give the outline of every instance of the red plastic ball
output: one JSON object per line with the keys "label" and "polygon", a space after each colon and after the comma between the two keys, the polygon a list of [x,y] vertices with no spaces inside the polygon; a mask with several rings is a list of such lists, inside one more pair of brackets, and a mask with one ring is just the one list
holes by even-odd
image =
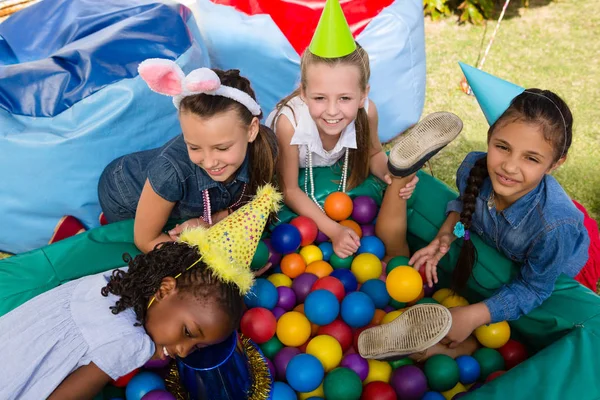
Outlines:
{"label": "red plastic ball", "polygon": [[270,340],[274,335],[276,331],[277,323],[276,319],[272,312],[264,308],[257,307],[248,310],[243,315],[240,323],[240,327],[243,335],[249,338],[259,345]]}
{"label": "red plastic ball", "polygon": [[392,386],[387,383],[379,381],[369,382],[366,386],[364,386],[362,394],[360,398],[362,400],[396,400],[397,398],[396,394]]}
{"label": "red plastic ball", "polygon": [[528,352],[525,346],[521,343],[515,340],[510,339],[506,344],[496,350],[501,354],[505,361],[505,366],[507,370],[512,368],[522,362],[528,358]]}
{"label": "red plastic ball", "polygon": [[486,383],[491,381],[507,372],[503,370],[498,370],[500,371],[496,371],[488,375],[488,376],[485,381]]}
{"label": "red plastic ball", "polygon": [[358,353],[358,338],[360,334],[363,331],[376,325],[369,323],[367,326],[355,329],[354,333],[353,342],[353,347]]}
{"label": "red plastic ball", "polygon": [[117,379],[112,381],[112,385],[118,387],[126,387],[129,382],[140,370],[139,368],[135,369],[129,373]]}
{"label": "red plastic ball", "polygon": [[290,221],[290,224],[294,226],[299,230],[301,237],[301,246],[306,246],[314,242],[318,234],[318,228],[315,222],[310,218],[303,216],[298,216]]}
{"label": "red plastic ball", "polygon": [[330,276],[326,276],[319,279],[312,285],[311,291],[314,291],[320,289],[328,290],[329,291],[336,296],[337,300],[340,302],[342,301],[345,295],[345,290],[342,282],[338,279],[334,277]]}
{"label": "red plastic ball", "polygon": [[318,328],[317,335],[327,335],[331,336],[337,340],[340,344],[344,353],[352,346],[353,340],[353,333],[351,328],[344,322],[340,320],[335,320],[331,323]]}

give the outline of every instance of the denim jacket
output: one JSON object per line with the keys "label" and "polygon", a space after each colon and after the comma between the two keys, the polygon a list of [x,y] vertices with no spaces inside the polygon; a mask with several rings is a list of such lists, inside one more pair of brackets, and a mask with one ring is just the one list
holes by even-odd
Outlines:
{"label": "denim jacket", "polygon": [[109,222],[134,218],[138,203],[144,183],[148,179],[154,191],[165,200],[176,203],[170,217],[176,219],[187,219],[202,216],[205,207],[202,191],[208,188],[212,213],[232,206],[242,194],[243,186],[249,182],[249,158],[248,154],[233,181],[225,184],[215,181],[201,168],[190,161],[183,135],[178,135],[159,148],[126,155],[117,159],[108,165],[101,176],[99,186],[99,198],[102,209]]}
{"label": "denim jacket", "polygon": [[[538,186],[503,211],[498,212],[494,206],[488,209],[488,200],[493,192],[490,177],[484,180],[476,201],[476,208],[472,218],[471,232],[477,234],[488,244],[496,248],[512,261],[522,264],[519,273],[513,281],[503,286],[492,296],[484,301],[490,311],[492,323],[507,320],[514,320],[534,309],[551,295],[556,280],[561,273],[573,278],[582,269],[588,258],[589,237],[583,223],[583,215],[575,206],[558,182],[551,175],[546,175]],[[457,186],[461,195],[465,192],[470,171],[477,160],[483,157],[486,153],[474,152],[467,155],[457,173]],[[447,212],[462,212],[462,204],[460,197],[448,203]]]}

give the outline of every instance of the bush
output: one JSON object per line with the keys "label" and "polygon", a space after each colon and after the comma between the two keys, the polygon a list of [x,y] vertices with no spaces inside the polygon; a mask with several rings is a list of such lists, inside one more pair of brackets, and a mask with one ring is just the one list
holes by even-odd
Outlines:
{"label": "bush", "polygon": [[475,24],[481,24],[486,19],[490,18],[494,8],[494,0],[423,0],[424,8],[424,14],[430,16],[433,21],[437,20],[443,17],[449,16],[454,13],[458,13],[460,23],[469,22]]}

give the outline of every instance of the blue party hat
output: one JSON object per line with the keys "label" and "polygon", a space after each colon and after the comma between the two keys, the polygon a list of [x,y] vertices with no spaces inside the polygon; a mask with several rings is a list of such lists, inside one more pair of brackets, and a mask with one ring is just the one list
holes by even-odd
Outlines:
{"label": "blue party hat", "polygon": [[514,98],[525,91],[525,88],[519,86],[482,71],[459,61],[459,64],[489,124],[493,125],[496,121],[507,109]]}

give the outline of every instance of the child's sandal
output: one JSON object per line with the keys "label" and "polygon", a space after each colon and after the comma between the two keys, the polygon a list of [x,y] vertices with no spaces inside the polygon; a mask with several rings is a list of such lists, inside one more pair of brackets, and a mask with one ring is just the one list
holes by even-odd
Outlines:
{"label": "child's sandal", "polygon": [[454,114],[449,112],[437,112],[428,115],[424,118],[416,125],[400,137],[390,152],[388,162],[388,168],[391,174],[397,177],[406,177],[418,171],[427,161],[458,136],[462,129],[463,125],[462,120]]}
{"label": "child's sandal", "polygon": [[358,352],[362,357],[367,359],[390,360],[400,358],[411,354],[423,352],[437,343],[446,336],[451,327],[452,319],[450,312],[446,307],[438,304],[418,304],[409,308],[398,317],[389,323],[367,329],[360,334],[358,340]]}

